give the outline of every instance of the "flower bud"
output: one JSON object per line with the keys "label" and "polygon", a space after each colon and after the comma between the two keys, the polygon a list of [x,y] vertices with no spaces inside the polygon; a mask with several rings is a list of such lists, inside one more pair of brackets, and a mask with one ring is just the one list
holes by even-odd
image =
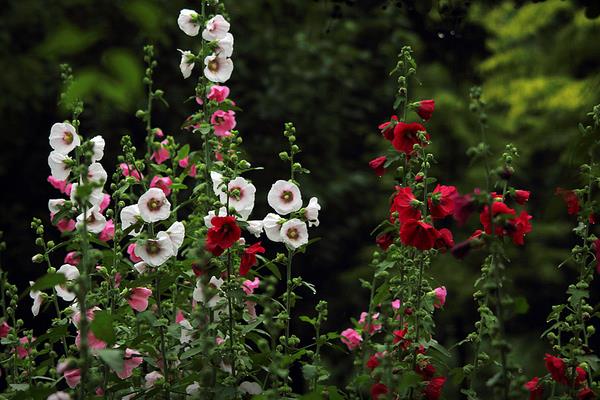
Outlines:
{"label": "flower bud", "polygon": [[42,263],[44,260],[44,256],[41,254],[37,254],[32,257],[32,262],[37,263]]}

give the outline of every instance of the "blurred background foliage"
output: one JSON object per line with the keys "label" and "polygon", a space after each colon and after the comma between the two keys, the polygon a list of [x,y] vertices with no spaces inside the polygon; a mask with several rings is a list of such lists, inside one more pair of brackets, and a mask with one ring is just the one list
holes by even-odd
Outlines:
{"label": "blurred background foliage", "polygon": [[[321,236],[296,269],[316,284],[321,296],[330,302],[330,328],[340,330],[362,311],[367,295],[356,279],[371,274],[367,264],[374,247],[370,232],[386,214],[393,181],[385,176],[380,183],[366,164],[386,148],[378,133],[377,124],[390,118],[396,83],[388,74],[402,45],[412,45],[419,64],[417,83],[409,91],[414,99],[435,98],[436,111],[428,126],[437,160],[434,172],[445,184],[456,185],[463,193],[483,184],[482,167],[469,161],[465,150],[479,141],[479,128],[468,110],[468,89],[481,84],[489,107],[491,147],[497,155],[508,141],[518,146],[520,153],[515,185],[533,191],[529,206],[535,226],[524,247],[511,252],[513,261],[508,268],[521,312],[507,327],[527,374],[540,373],[546,344],[538,339],[551,305],[560,302],[572,273],[568,264],[560,270],[556,267],[569,256],[574,221],[568,219],[562,201],[554,195],[555,188],[579,186],[577,166],[585,152],[578,146],[576,125],[600,98],[600,2],[592,0],[502,1],[435,0],[403,1],[373,0],[274,0],[226,1],[235,38],[234,73],[228,84],[243,113],[238,114],[238,127],[244,135],[249,161],[267,168],[251,176],[264,196],[258,196],[255,216],[266,212],[266,192],[273,180],[283,178],[277,154],[284,145],[281,134],[284,122],[293,120],[298,130],[304,165],[313,172],[303,180],[305,196],[318,196],[324,207],[317,235]],[[133,113],[144,103],[142,48],[147,42],[156,45],[159,58],[157,86],[165,90],[171,108],[159,107],[155,119],[164,132],[194,141],[178,128],[195,105],[184,101],[192,93],[193,82],[180,77],[178,48],[187,49],[198,45],[197,39],[185,37],[177,28],[176,19],[180,8],[199,8],[199,0],[9,0],[0,12],[0,115],[3,127],[0,170],[3,186],[0,220],[8,243],[5,265],[22,287],[42,273],[29,261],[35,251],[29,220],[47,215],[46,200],[57,195],[46,182],[47,133],[52,123],[67,117],[56,105],[60,90],[59,63],[71,63],[77,77],[75,93],[87,103],[81,126],[86,134],[103,134],[107,140],[107,160],[113,163],[119,151],[119,137],[128,132],[141,144],[145,130]],[[465,337],[477,317],[471,294],[481,257],[475,253],[461,263],[442,255],[433,269],[437,278],[449,291],[449,301],[438,317],[439,339],[448,347]],[[453,229],[457,241],[468,237],[476,225],[475,217],[471,226]],[[308,294],[301,312],[309,313],[316,299]],[[461,363],[467,349],[453,349]],[[28,304],[20,311],[29,320]],[[456,388],[448,387],[449,398]]]}

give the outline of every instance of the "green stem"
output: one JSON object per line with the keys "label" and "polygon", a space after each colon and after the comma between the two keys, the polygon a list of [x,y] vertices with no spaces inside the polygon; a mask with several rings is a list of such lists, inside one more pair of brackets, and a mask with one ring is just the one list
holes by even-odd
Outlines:
{"label": "green stem", "polygon": [[285,354],[288,355],[289,353],[290,321],[291,319],[291,297],[292,275],[292,265],[293,251],[288,248],[288,253],[286,269],[286,311],[287,315],[285,333]]}

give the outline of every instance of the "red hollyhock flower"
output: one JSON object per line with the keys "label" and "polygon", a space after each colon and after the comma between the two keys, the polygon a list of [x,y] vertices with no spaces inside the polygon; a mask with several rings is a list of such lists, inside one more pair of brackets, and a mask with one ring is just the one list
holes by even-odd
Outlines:
{"label": "red hollyhock flower", "polygon": [[445,228],[441,228],[443,229],[438,230],[438,236],[436,240],[434,245],[435,249],[438,249],[444,252],[448,249],[454,247],[454,242],[452,232]]}
{"label": "red hollyhock flower", "polygon": [[454,204],[454,208],[453,217],[457,222],[459,226],[463,226],[467,221],[471,214],[476,210],[476,206],[470,193],[463,196],[457,194],[453,200]]}
{"label": "red hollyhock flower", "polygon": [[239,268],[239,272],[241,276],[245,276],[249,272],[250,268],[257,264],[257,260],[256,253],[265,253],[265,248],[261,246],[261,242],[257,242],[250,246],[245,249],[241,257],[240,267]]}
{"label": "red hollyhock flower", "polygon": [[400,229],[400,240],[406,245],[412,246],[422,251],[432,249],[439,235],[438,231],[433,226],[421,221],[412,219],[403,223]]}
{"label": "red hollyhock flower", "polygon": [[241,231],[238,225],[237,225],[235,217],[231,216],[226,216],[224,217],[214,216],[211,221],[213,227],[208,230],[205,246],[208,251],[210,251],[213,255],[218,256],[222,254],[225,250],[233,245],[241,236]]}
{"label": "red hollyhock flower", "polygon": [[533,218],[527,212],[523,210],[520,215],[516,218],[509,221],[514,230],[513,232],[511,228],[513,242],[517,245],[524,245],[524,238],[526,234],[532,232],[532,225],[530,221]]}
{"label": "red hollyhock flower", "polygon": [[421,219],[421,211],[414,204],[418,201],[414,195],[410,187],[404,187],[396,186],[397,191],[392,201],[389,213],[398,212],[398,220],[402,223],[410,219]]}
{"label": "red hollyhock flower", "polygon": [[585,382],[587,378],[587,374],[585,370],[584,369],[580,367],[576,367],[575,385],[580,385]]}
{"label": "red hollyhock flower", "polygon": [[[392,146],[398,151],[410,155],[413,151],[413,145],[418,144],[424,145],[419,140],[417,136],[417,131],[426,131],[425,127],[418,123],[410,123],[398,122],[394,128],[394,135],[392,141]],[[427,133],[425,138],[429,139],[429,135]]]}
{"label": "red hollyhock flower", "polygon": [[366,367],[372,371],[377,367],[380,365],[379,359],[382,357],[382,353],[379,353],[379,352],[370,356],[370,357],[366,364]]}
{"label": "red hollyhock flower", "polygon": [[434,111],[435,105],[435,101],[433,100],[423,100],[419,102],[418,103],[418,107],[416,110],[417,113],[422,119],[426,121],[430,119]]}
{"label": "red hollyhock flower", "polygon": [[380,234],[376,237],[376,242],[379,247],[383,250],[386,251],[393,242],[394,239],[392,234],[388,232]]}
{"label": "red hollyhock flower", "polygon": [[430,363],[426,363],[423,367],[417,364],[415,367],[415,372],[422,376],[423,380],[431,380],[433,377],[436,371],[435,367]]}
{"label": "red hollyhock flower", "polygon": [[378,383],[373,384],[371,388],[371,396],[372,400],[377,400],[381,397],[380,396],[384,395],[388,393],[388,389],[387,386],[382,383],[378,382]]}
{"label": "red hollyhock flower", "polygon": [[562,359],[549,354],[545,354],[545,365],[552,377],[552,379],[559,383],[568,384],[566,373],[566,367],[565,363]]}
{"label": "red hollyhock flower", "polygon": [[[512,209],[502,202],[495,201],[492,205],[492,219],[500,215],[515,215],[516,213],[514,209]],[[489,206],[485,206],[483,210],[480,215],[480,221],[484,228],[484,230],[487,234],[491,234],[491,222],[490,217]],[[503,227],[495,224],[496,235],[502,236],[504,233]]]}
{"label": "red hollyhock flower", "polygon": [[424,399],[429,400],[438,400],[441,396],[442,388],[445,383],[446,379],[445,377],[433,377],[429,382],[423,391]]}
{"label": "red hollyhock flower", "polygon": [[385,171],[384,165],[387,159],[387,157],[385,156],[381,156],[374,159],[369,162],[369,166],[375,171],[376,175],[380,177],[384,175]]}
{"label": "red hollyhock flower", "polygon": [[581,389],[577,394],[577,399],[580,400],[591,400],[596,399],[596,396],[594,392],[588,387]]}
{"label": "red hollyhock flower", "polygon": [[403,350],[407,350],[410,345],[412,341],[405,339],[405,337],[408,332],[408,328],[403,328],[405,329],[398,330],[394,330],[393,333],[394,337],[393,342],[393,344],[397,344],[400,343],[399,347]]}
{"label": "red hollyhock flower", "polygon": [[580,210],[580,206],[578,197],[573,190],[564,189],[560,187],[556,189],[556,195],[560,195],[563,199],[567,206],[567,211],[569,215],[573,215],[577,214]]}
{"label": "red hollyhock flower", "polygon": [[447,186],[438,184],[434,190],[431,197],[428,201],[429,207],[432,217],[440,219],[452,214],[454,211],[454,198],[458,196],[457,188],[453,186]]}
{"label": "red hollyhock flower", "polygon": [[529,400],[541,400],[543,397],[543,388],[539,383],[539,378],[534,376],[531,380],[524,384],[524,388],[528,390],[530,394]]}
{"label": "red hollyhock flower", "polygon": [[514,196],[515,200],[518,204],[523,205],[529,200],[530,195],[530,191],[522,190],[515,190],[515,192]]}
{"label": "red hollyhock flower", "polygon": [[396,125],[398,121],[398,117],[396,116],[392,116],[390,121],[385,122],[379,125],[378,127],[383,135],[387,140],[392,141],[394,137],[394,128]]}

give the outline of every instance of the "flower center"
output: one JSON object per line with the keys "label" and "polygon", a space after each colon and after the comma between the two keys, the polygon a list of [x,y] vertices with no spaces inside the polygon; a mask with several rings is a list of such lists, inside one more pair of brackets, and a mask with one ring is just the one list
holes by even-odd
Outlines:
{"label": "flower center", "polygon": [[219,68],[219,64],[216,58],[213,60],[209,61],[208,66],[207,64],[208,69],[212,72],[217,72]]}
{"label": "flower center", "polygon": [[235,198],[234,199],[239,201],[243,196],[243,192],[241,188],[237,187],[234,187],[230,189],[229,194],[231,198]]}
{"label": "flower center", "polygon": [[74,139],[73,134],[69,131],[65,131],[63,135],[63,140],[66,144],[70,144],[72,143]]}
{"label": "flower center", "polygon": [[150,211],[157,211],[161,208],[162,204],[162,203],[159,199],[153,198],[147,202],[147,205]]}
{"label": "flower center", "polygon": [[147,240],[146,245],[146,250],[149,254],[154,255],[160,253],[160,247],[157,240]]}
{"label": "flower center", "polygon": [[86,222],[92,224],[90,223],[94,223],[96,220],[96,219],[93,213],[91,213],[89,217],[86,218]]}
{"label": "flower center", "polygon": [[294,198],[293,193],[290,191],[283,191],[280,197],[280,198],[283,202],[288,203],[292,202]]}
{"label": "flower center", "polygon": [[295,228],[290,228],[286,233],[287,237],[292,240],[294,240],[298,238],[299,236],[298,230]]}

